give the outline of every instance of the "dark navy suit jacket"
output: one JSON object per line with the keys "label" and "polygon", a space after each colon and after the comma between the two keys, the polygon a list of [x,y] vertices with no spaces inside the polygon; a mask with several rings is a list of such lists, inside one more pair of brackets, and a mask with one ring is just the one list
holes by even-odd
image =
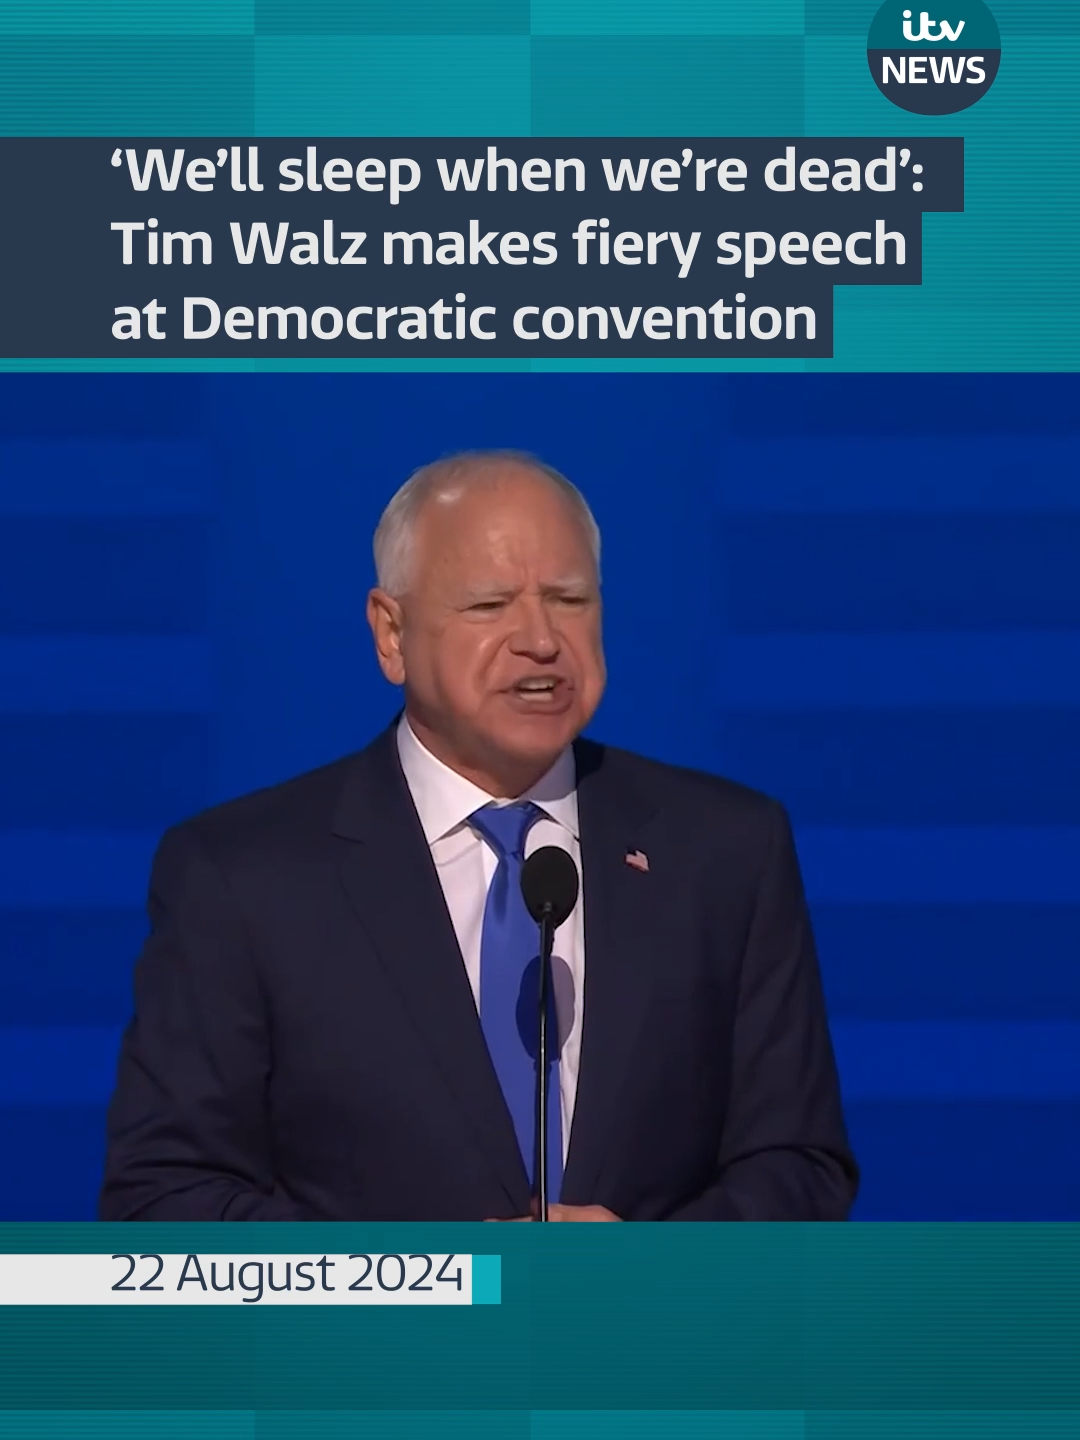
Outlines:
{"label": "dark navy suit jacket", "polygon": [[[155,860],[150,901],[152,932],[136,969],[136,1014],[125,1036],[108,1124],[109,1148],[100,1212],[104,1219],[187,1220],[454,1220],[527,1214],[530,1187],[495,1074],[436,872],[403,776],[392,729],[354,757],[200,815],[166,834]],[[789,825],[778,804],[730,782],[579,740],[576,751],[587,957],[579,1082],[561,1198],[568,1204],[603,1204],[624,1219],[842,1219],[853,1200],[857,1173],[848,1149],[816,961]],[[647,873],[625,862],[634,849],[648,856]]]}

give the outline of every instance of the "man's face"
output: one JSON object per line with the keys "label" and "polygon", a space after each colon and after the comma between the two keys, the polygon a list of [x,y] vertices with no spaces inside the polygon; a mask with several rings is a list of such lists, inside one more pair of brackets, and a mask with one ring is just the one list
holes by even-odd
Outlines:
{"label": "man's face", "polygon": [[571,503],[550,483],[522,466],[499,465],[452,500],[431,499],[417,518],[409,592],[396,604],[374,591],[369,611],[384,674],[405,686],[408,714],[421,739],[445,762],[483,777],[514,778],[526,789],[591,719],[605,684],[598,580],[587,534]]}

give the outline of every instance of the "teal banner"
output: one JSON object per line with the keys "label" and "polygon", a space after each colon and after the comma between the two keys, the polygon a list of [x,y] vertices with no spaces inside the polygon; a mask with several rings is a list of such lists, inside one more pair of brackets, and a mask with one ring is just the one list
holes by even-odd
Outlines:
{"label": "teal banner", "polygon": [[[966,2],[941,16],[856,0],[552,0],[230,0],[108,0],[7,0],[0,8],[0,136],[15,137],[387,137],[671,137],[796,137],[962,138],[965,150],[964,212],[925,216],[922,283],[911,288],[877,284],[837,285],[833,354],[574,356],[411,356],[92,355],[67,359],[38,350],[0,360],[4,369],[391,370],[1071,370],[1080,358],[1080,305],[1074,239],[1080,193],[1072,177],[1080,120],[1075,74],[1080,54],[1080,9],[1070,0],[1002,0],[990,7]],[[77,264],[82,243],[79,215],[72,212],[56,245]],[[906,45],[923,58],[909,71]]]}
{"label": "teal banner", "polygon": [[[11,1411],[192,1412],[365,1412],[359,1429],[274,1428],[222,1430],[221,1435],[647,1435],[656,1434],[841,1437],[854,1440],[915,1435],[914,1415],[948,1412],[920,1435],[1076,1435],[1080,1412],[1080,1227],[1065,1225],[669,1225],[663,1226],[373,1225],[11,1225],[0,1227],[0,1259],[14,1255],[189,1254],[500,1254],[501,1303],[431,1306],[230,1304],[207,1306],[6,1305],[0,1308],[0,1409]],[[758,1412],[736,1428],[649,1430],[644,1416],[613,1430],[596,1415],[603,1412]],[[960,1412],[1041,1412],[1046,1420],[1014,1433],[1000,1416],[964,1430]],[[454,1423],[429,1416],[418,1430],[401,1429],[369,1412],[452,1412]],[[97,1434],[92,1430],[28,1428],[10,1414],[0,1417],[0,1436]],[[518,1415],[525,1427],[461,1429],[462,1413]],[[536,1430],[524,1423],[533,1412],[583,1413]],[[146,1436],[187,1434],[155,1421],[131,1432]],[[895,1411],[867,1426],[861,1413]]]}

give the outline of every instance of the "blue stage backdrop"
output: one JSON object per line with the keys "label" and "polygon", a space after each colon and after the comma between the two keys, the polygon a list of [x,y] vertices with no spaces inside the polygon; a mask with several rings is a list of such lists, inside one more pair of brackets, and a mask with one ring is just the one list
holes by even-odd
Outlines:
{"label": "blue stage backdrop", "polygon": [[611,689],[593,731],[613,742],[730,775],[779,796],[793,814],[816,924],[853,1138],[866,1178],[857,1213],[863,1219],[1080,1219],[1080,383],[1072,376],[510,375],[0,376],[0,1218],[90,1218],[101,1165],[103,1117],[138,944],[149,857],[162,828],[194,810],[360,747],[396,706],[371,657],[363,617],[371,532],[383,502],[414,466],[457,447],[510,446],[535,450],[585,488],[603,525]]}

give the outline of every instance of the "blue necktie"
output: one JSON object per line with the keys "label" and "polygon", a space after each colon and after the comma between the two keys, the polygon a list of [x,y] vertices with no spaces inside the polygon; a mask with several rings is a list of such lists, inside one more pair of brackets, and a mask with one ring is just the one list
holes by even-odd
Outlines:
{"label": "blue necktie", "polygon": [[[535,1099],[539,970],[539,928],[526,909],[520,886],[526,834],[543,812],[531,803],[484,807],[470,816],[470,823],[492,848],[499,860],[486,899],[481,939],[480,1016],[487,1046],[513,1122],[526,1171],[535,1185]],[[562,1171],[562,1154],[557,1025],[552,1001],[548,1023],[548,1190],[552,1203],[558,1200]]]}

